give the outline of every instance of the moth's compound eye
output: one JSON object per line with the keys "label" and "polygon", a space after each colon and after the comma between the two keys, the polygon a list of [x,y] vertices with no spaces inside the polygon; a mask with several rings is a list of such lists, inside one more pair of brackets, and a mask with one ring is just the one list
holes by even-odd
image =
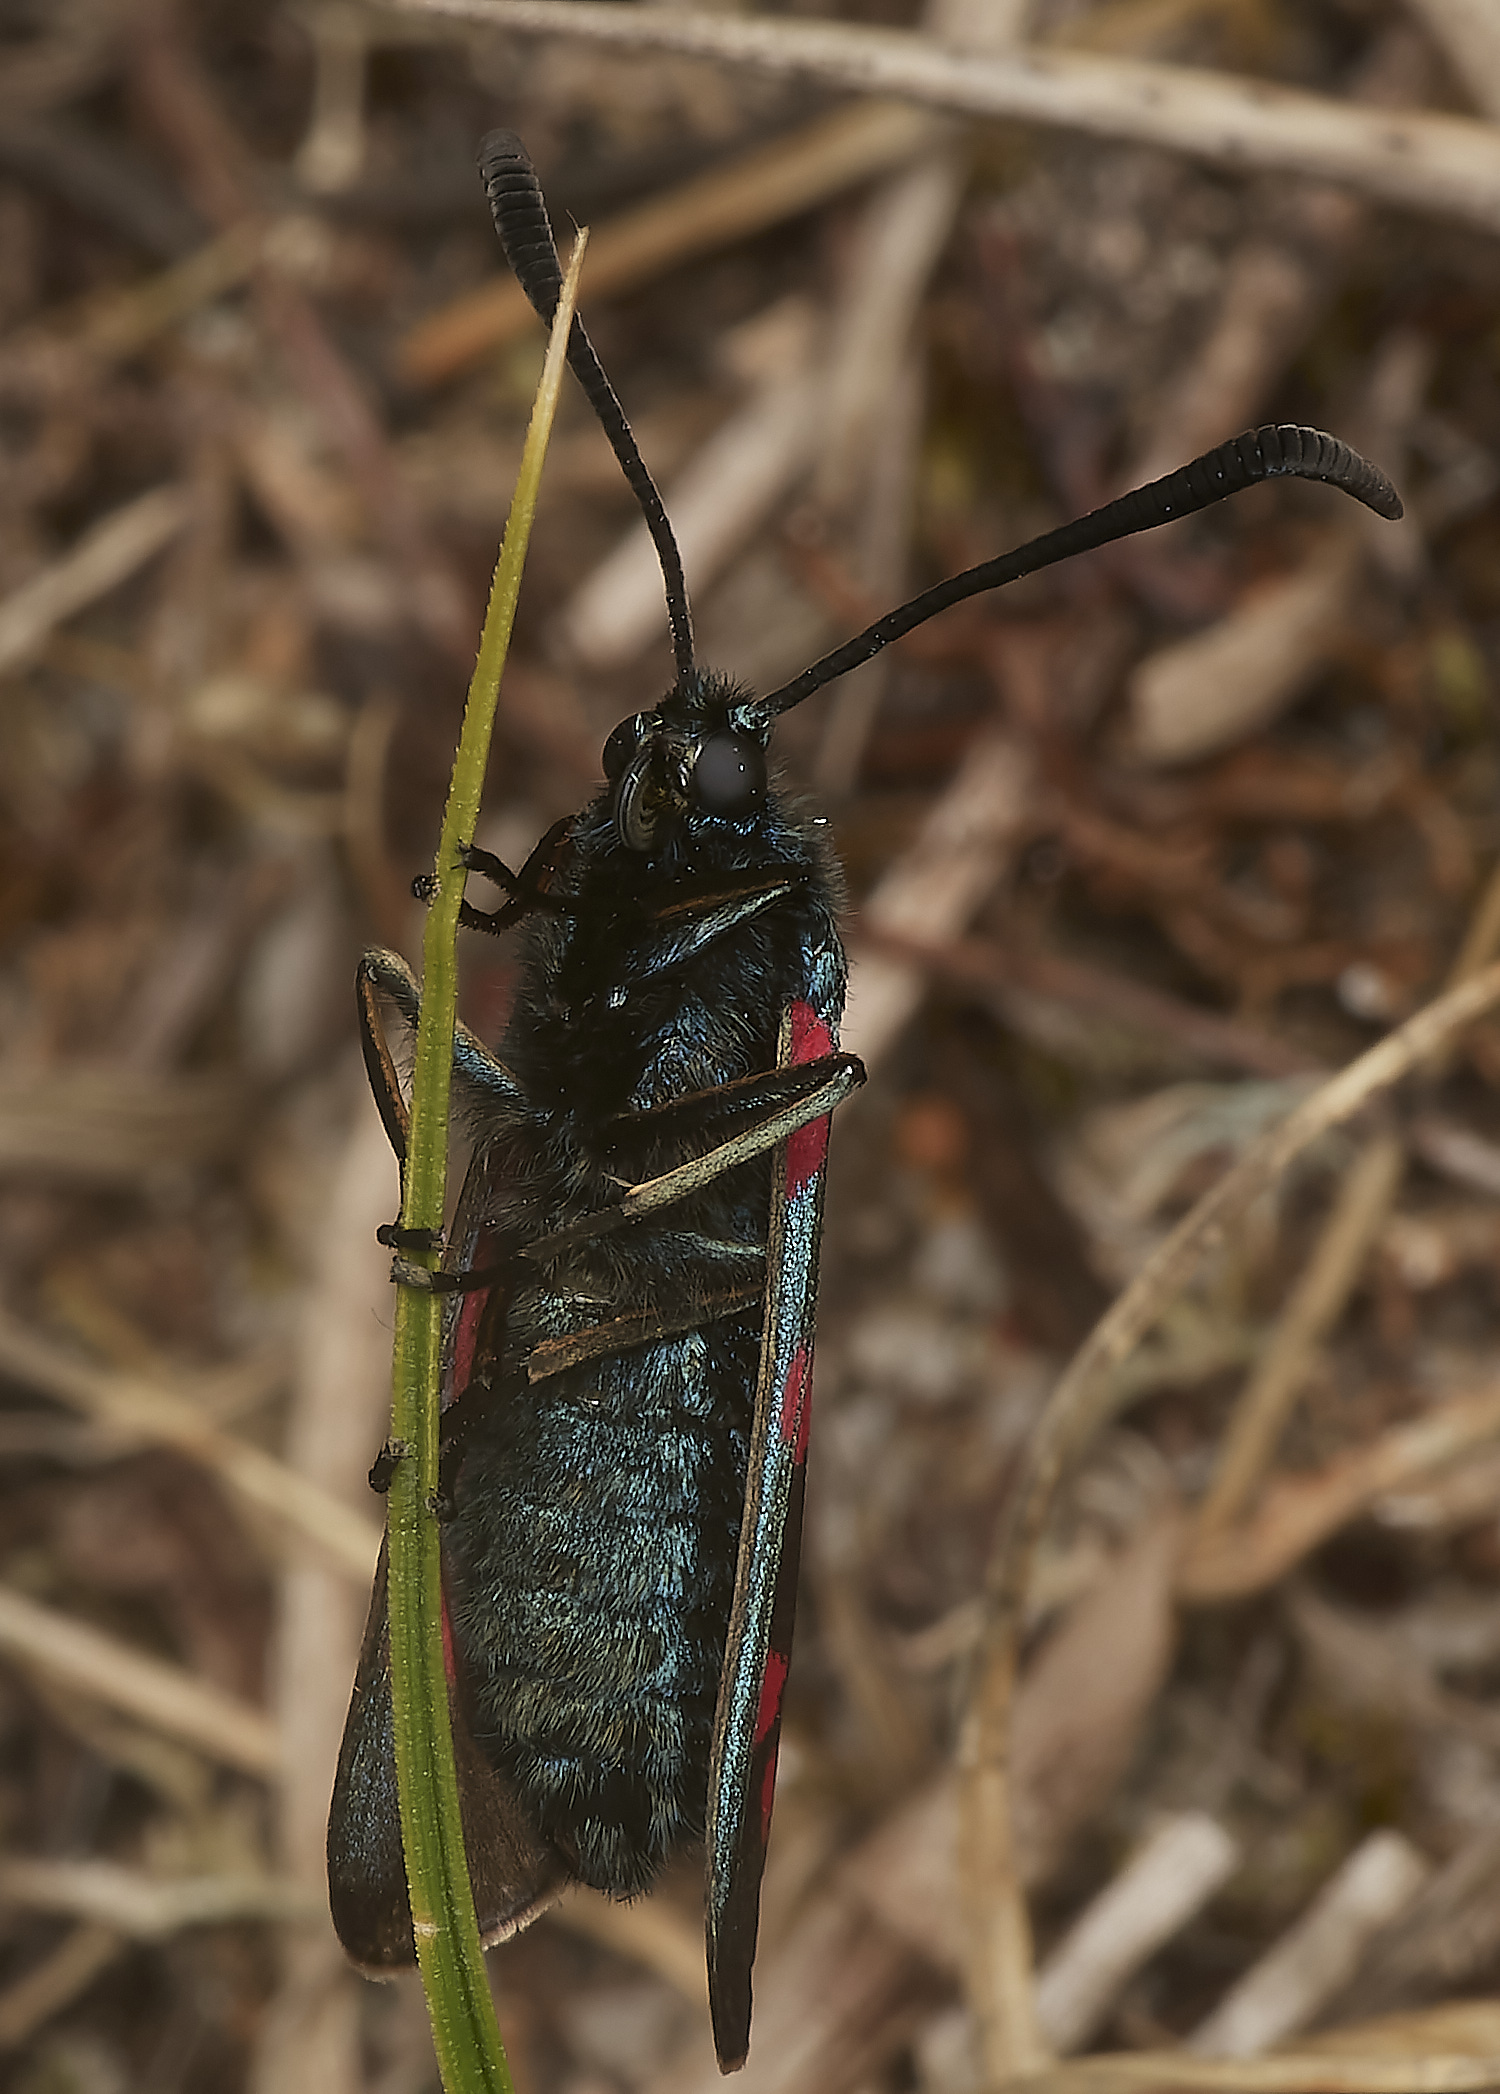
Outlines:
{"label": "moth's compound eye", "polygon": [[656,846],[666,807],[653,760],[659,753],[650,741],[644,741],[633,751],[615,786],[614,817],[617,833],[628,849],[647,856]]}
{"label": "moth's compound eye", "polygon": [[619,723],[613,730],[605,743],[602,755],[602,766],[606,780],[613,784],[619,779],[640,742],[644,731],[646,716],[638,713]]}
{"label": "moth's compound eye", "polygon": [[692,791],[699,806],[709,813],[725,816],[746,815],[763,800],[767,786],[766,755],[754,738],[738,733],[726,732],[710,736],[699,749],[692,775]]}

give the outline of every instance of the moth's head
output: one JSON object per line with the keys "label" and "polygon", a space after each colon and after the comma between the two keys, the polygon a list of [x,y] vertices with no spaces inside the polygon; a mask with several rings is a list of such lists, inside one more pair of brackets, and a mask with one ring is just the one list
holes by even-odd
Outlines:
{"label": "moth's head", "polygon": [[660,848],[672,828],[698,817],[737,823],[753,818],[766,800],[769,720],[747,690],[722,677],[694,669],[651,711],[634,714],[616,726],[604,746],[602,763],[612,796],[612,814],[619,840],[630,850],[648,856]]}

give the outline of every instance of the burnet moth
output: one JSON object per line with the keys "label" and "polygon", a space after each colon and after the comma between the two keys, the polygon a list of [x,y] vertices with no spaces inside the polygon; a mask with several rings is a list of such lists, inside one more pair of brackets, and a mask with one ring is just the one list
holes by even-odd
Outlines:
{"label": "burnet moth", "polygon": [[[475,1142],[445,1259],[444,1588],[460,1796],[482,1937],[492,1945],[526,1925],[573,1880],[625,1899],[644,1891],[679,1847],[704,1842],[709,1993],[719,2065],[731,2071],[747,2056],[759,1901],[793,1624],[809,1415],[820,1223],[830,1113],[865,1073],[837,1044],[847,970],[839,935],[842,885],[824,825],[768,782],[767,743],[776,717],[946,607],[1080,552],[1196,511],[1256,481],[1282,474],[1331,482],[1386,517],[1401,509],[1386,477],[1337,439],[1298,426],[1263,427],[1035,542],[920,593],[765,698],[696,665],[683,571],[663,505],[581,322],[573,322],[568,356],[638,498],[665,573],[676,678],[655,709],[624,720],[604,744],[602,791],[544,837],[518,875],[478,850],[466,861],[506,897],[488,914],[465,905],[471,928],[521,927],[520,989],[497,1054],[460,1029],[454,1056]],[[374,1973],[414,1960],[396,1795],[383,1564],[377,1579],[336,1778],[328,1844],[332,1916],[349,1955]],[[501,243],[536,311],[550,322],[562,277],[536,174],[516,137],[495,132],[480,159]],[[406,1111],[380,1019],[382,999],[414,1026],[420,991],[400,957],[375,950],[361,963],[360,1008],[367,1065],[392,1146],[404,1158]]]}

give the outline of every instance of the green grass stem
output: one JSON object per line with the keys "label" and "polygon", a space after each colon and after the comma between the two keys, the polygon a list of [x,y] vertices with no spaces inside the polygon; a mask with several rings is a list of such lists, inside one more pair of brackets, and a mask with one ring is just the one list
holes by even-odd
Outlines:
{"label": "green grass stem", "polygon": [[[445,2094],[514,2094],[485,1973],[461,1827],[444,1659],[439,1531],[432,1504],[438,1481],[441,1296],[404,1285],[398,1289],[395,1323],[392,1438],[411,1450],[397,1466],[388,1497],[390,1647],[397,1772],[407,1873],[417,1952]],[[436,885],[425,927],[421,1018],[418,1030],[401,1221],[411,1229],[439,1230],[445,1217],[450,1079],[457,998],[455,943],[465,878],[458,851],[475,835],[499,690],[550,430],[558,398],[586,235],[579,234],[559,303],[494,579],[468,698],[436,860]]]}

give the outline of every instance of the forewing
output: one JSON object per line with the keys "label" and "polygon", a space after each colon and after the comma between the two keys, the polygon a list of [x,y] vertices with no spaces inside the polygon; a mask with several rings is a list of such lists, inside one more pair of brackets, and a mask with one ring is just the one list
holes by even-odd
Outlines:
{"label": "forewing", "polygon": [[[338,1936],[352,1960],[372,1975],[383,1975],[415,1961],[397,1792],[390,1677],[386,1552],[383,1545],[336,1774],[328,1833],[329,1904]],[[481,1938],[488,1948],[524,1927],[552,1902],[571,1880],[566,1865],[530,1821],[512,1784],[490,1766],[474,1739],[453,1679],[450,1637],[450,1702],[461,1815]]]}
{"label": "forewing", "polygon": [[[707,1934],[710,2000],[720,2068],[735,2070],[747,2055],[751,2012],[751,1973],[758,1927],[760,1888],[772,1807],[783,1694],[791,1655],[810,1407],[819,1246],[829,1122],[826,1116],[799,1130],[774,1152],[764,1323],[736,1582],[719,1695],[709,1781]],[[810,1002],[798,1001],[784,1015],[778,1059],[780,1067],[810,1061],[835,1051],[832,1025]]]}

